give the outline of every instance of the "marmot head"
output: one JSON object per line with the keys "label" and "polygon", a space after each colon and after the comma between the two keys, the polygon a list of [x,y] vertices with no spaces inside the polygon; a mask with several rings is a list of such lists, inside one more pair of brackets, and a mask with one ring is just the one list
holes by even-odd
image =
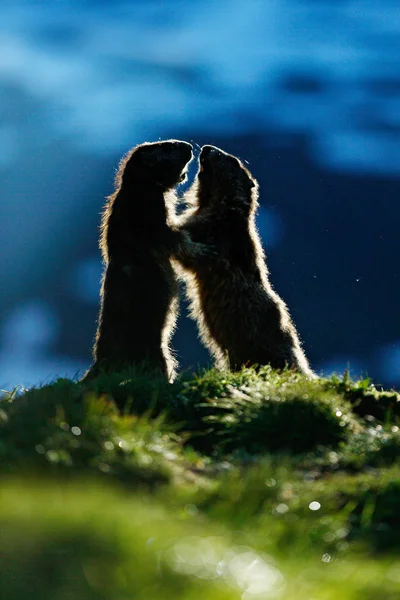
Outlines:
{"label": "marmot head", "polygon": [[210,145],[202,146],[200,157],[200,167],[198,175],[198,182],[197,199],[200,207],[220,207],[225,206],[229,209],[248,212],[256,206],[256,197],[257,183],[249,171],[238,158],[225,152],[218,148]]}
{"label": "marmot head", "polygon": [[117,175],[117,185],[139,183],[159,186],[164,191],[169,190],[185,179],[186,175],[186,166],[190,161],[192,157],[192,146],[186,142],[175,140],[168,140],[160,142],[144,143],[133,148],[121,161]]}

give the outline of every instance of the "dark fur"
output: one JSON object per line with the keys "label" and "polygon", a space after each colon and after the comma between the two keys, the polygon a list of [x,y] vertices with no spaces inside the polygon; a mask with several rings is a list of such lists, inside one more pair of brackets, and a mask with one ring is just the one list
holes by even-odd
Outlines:
{"label": "dark fur", "polygon": [[313,376],[284,302],[272,288],[269,282],[265,258],[255,224],[258,192],[257,183],[250,173],[237,158],[211,146],[204,146],[200,156],[200,169],[195,182],[188,194],[188,201],[193,205],[181,216],[180,223],[182,230],[188,232],[193,241],[212,246],[217,250],[217,257],[212,258],[205,256],[196,262],[181,257],[193,317],[197,320],[202,339],[216,359],[217,365],[221,368],[239,369],[245,365],[268,365],[280,369],[288,366]]}
{"label": "dark fur", "polygon": [[148,367],[165,373],[169,379],[173,378],[175,370],[175,360],[169,348],[169,341],[176,322],[178,305],[178,287],[176,277],[170,261],[171,253],[179,253],[179,249],[187,240],[187,235],[170,227],[175,195],[171,190],[184,178],[184,170],[192,156],[190,144],[173,140],[142,144],[130,151],[121,161],[116,179],[115,190],[106,203],[102,217],[100,247],[105,265],[101,291],[101,306],[94,350],[94,363],[84,379],[94,377],[101,371],[121,370],[125,367],[143,363]]}

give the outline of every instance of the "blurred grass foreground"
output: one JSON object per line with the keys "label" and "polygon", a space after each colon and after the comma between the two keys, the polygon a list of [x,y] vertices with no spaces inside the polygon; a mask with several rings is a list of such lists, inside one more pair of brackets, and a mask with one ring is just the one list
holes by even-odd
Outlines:
{"label": "blurred grass foreground", "polygon": [[348,375],[310,381],[292,372],[277,373],[266,367],[257,373],[249,369],[234,374],[211,371],[182,376],[172,385],[137,370],[101,377],[84,385],[63,378],[45,387],[4,392],[0,404],[0,456],[3,477],[0,492],[0,598],[6,600],[126,600],[131,599],[242,600],[337,600],[397,600],[400,596],[400,485],[399,439],[400,397],[396,392],[378,391],[368,380],[352,381]]}

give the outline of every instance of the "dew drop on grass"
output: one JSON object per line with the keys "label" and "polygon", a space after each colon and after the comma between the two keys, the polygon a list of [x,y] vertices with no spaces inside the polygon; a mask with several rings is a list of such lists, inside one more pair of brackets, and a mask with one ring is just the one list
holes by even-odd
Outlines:
{"label": "dew drop on grass", "polygon": [[76,426],[74,426],[71,429],[71,433],[72,431],[73,435],[77,436],[81,435],[82,432],[80,428]]}
{"label": "dew drop on grass", "polygon": [[330,554],[326,553],[324,554],[323,554],[322,558],[322,562],[327,563],[331,562],[332,558],[332,556]]}
{"label": "dew drop on grass", "polygon": [[348,535],[349,531],[347,528],[341,528],[336,531],[336,537],[342,539],[346,537]]}
{"label": "dew drop on grass", "polygon": [[164,555],[166,561],[173,570],[202,579],[215,580],[221,579],[226,581],[230,586],[240,591],[242,600],[261,599],[279,596],[286,584],[283,576],[270,557],[257,554],[252,548],[244,546],[228,547],[223,537],[214,537],[202,538],[195,536],[188,536],[177,541]]}
{"label": "dew drop on grass", "polygon": [[329,453],[328,456],[330,463],[335,464],[336,464],[339,462],[339,458],[337,453],[333,451]]}
{"label": "dew drop on grass", "polygon": [[226,565],[223,575],[225,579],[232,587],[236,587],[242,592],[241,596],[242,600],[249,600],[259,598],[269,598],[279,596],[285,586],[285,580],[279,569],[257,554],[250,548],[246,551],[238,553],[225,563]]}
{"label": "dew drop on grass", "polygon": [[268,487],[274,487],[276,484],[276,480],[272,478],[265,480],[265,485]]}
{"label": "dew drop on grass", "polygon": [[132,451],[134,446],[134,442],[132,440],[128,441],[130,440],[121,439],[118,443],[118,445],[124,452],[128,452],[127,453]]}
{"label": "dew drop on grass", "polygon": [[111,468],[110,465],[109,465],[105,463],[99,463],[99,470],[105,473],[106,473],[110,472]]}
{"label": "dew drop on grass", "polygon": [[321,508],[321,504],[319,502],[315,501],[314,501],[309,504],[309,509],[313,511],[316,511],[320,509]]}
{"label": "dew drop on grass", "polygon": [[289,511],[289,507],[286,504],[282,503],[275,507],[275,508],[273,512],[278,514],[282,515],[288,512]]}
{"label": "dew drop on grass", "polygon": [[59,457],[58,453],[54,450],[49,450],[46,452],[46,456],[49,461],[55,463],[59,461]]}
{"label": "dew drop on grass", "polygon": [[350,545],[346,542],[339,542],[336,547],[338,551],[343,551],[343,552],[347,550],[349,546]]}
{"label": "dew drop on grass", "polygon": [[172,461],[177,459],[178,458],[177,454],[174,453],[170,451],[168,451],[164,453],[165,458]]}

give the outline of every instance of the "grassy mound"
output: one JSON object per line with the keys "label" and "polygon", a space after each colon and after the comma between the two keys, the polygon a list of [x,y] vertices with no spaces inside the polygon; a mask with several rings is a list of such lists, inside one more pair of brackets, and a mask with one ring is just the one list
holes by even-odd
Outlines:
{"label": "grassy mound", "polygon": [[0,489],[0,588],[6,600],[76,598],[89,599],[166,598],[255,599],[280,598],[284,600],[397,598],[400,585],[400,481],[399,394],[377,390],[368,380],[353,382],[347,377],[311,381],[290,371],[278,373],[266,368],[257,373],[248,368],[239,373],[205,371],[195,376],[185,375],[172,385],[137,370],[101,377],[84,385],[63,379],[41,388],[5,393],[0,401],[0,457],[3,479]]}

